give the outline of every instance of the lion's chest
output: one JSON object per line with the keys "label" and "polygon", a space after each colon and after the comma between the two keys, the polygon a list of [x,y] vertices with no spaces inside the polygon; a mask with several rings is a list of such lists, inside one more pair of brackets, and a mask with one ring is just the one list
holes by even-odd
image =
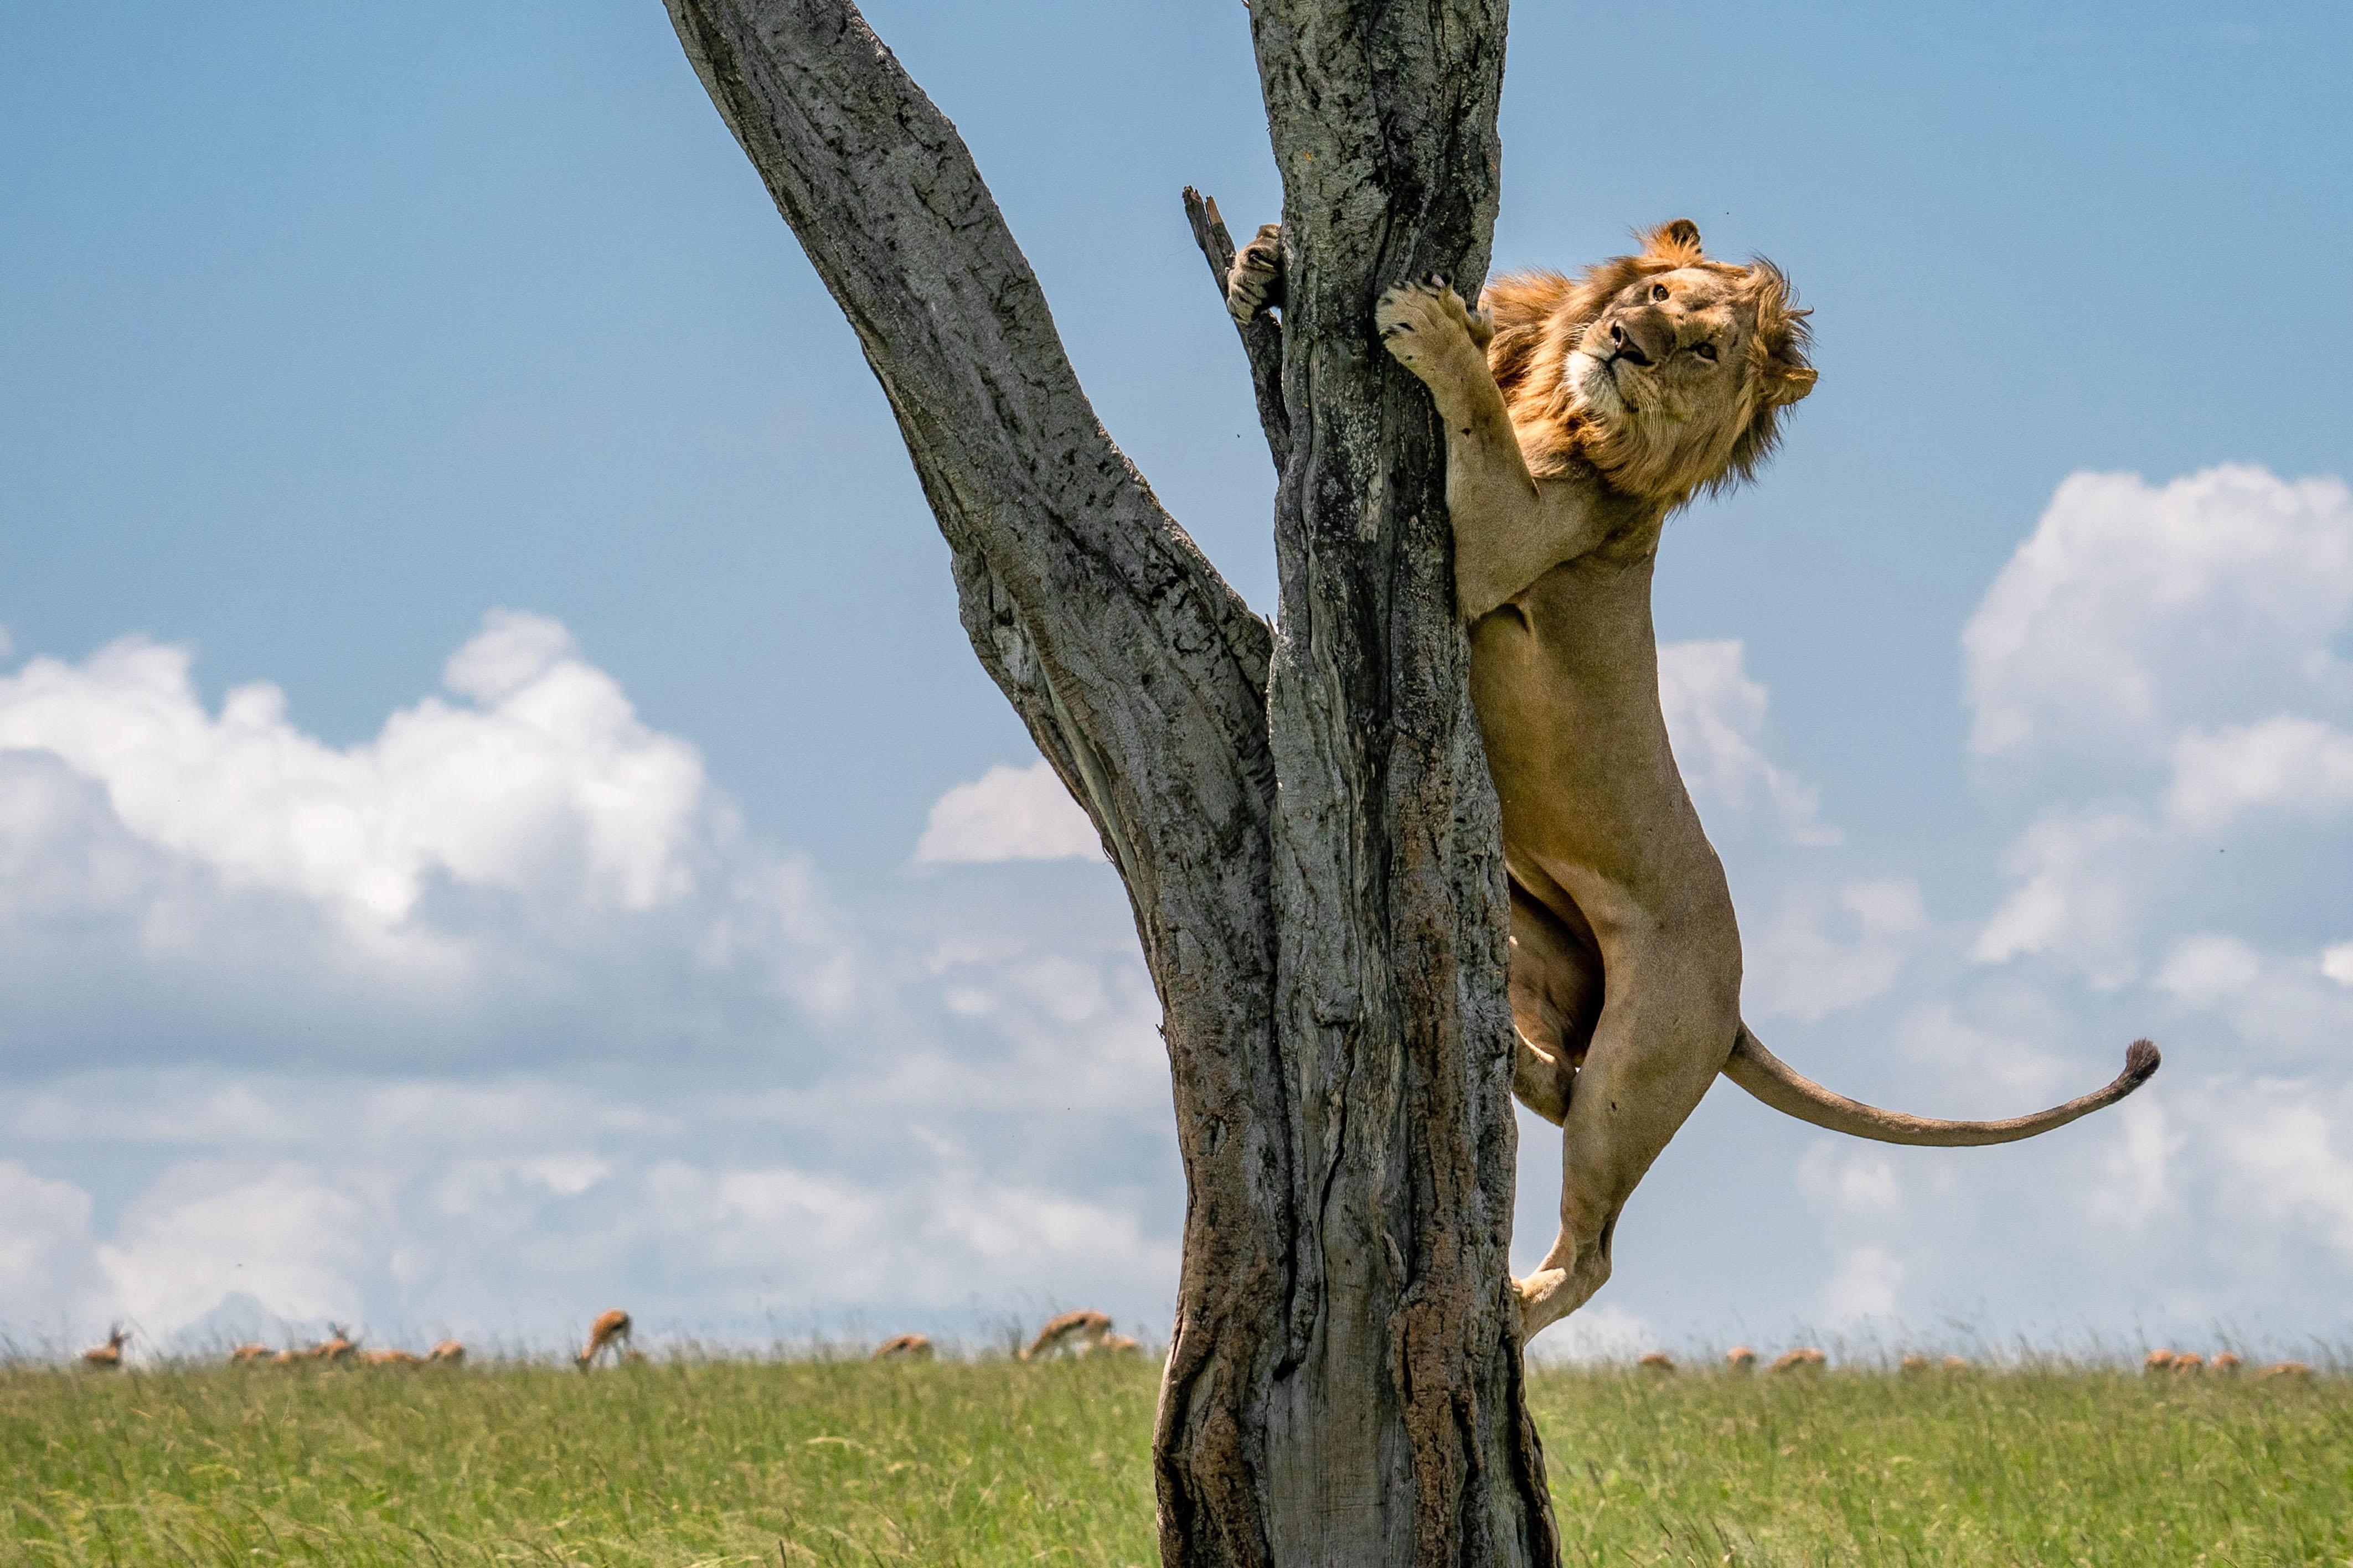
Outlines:
{"label": "lion's chest", "polygon": [[1503,813],[1507,853],[1630,871],[1668,837],[1678,837],[1692,810],[1671,754],[1659,699],[1656,645],[1650,607],[1651,564],[1646,561],[1627,567],[1579,561],[1556,568],[1504,609],[1482,619],[1472,634],[1472,688]]}

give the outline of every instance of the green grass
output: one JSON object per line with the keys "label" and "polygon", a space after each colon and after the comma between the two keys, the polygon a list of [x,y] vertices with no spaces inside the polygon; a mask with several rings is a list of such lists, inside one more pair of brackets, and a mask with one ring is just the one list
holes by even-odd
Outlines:
{"label": "green grass", "polygon": [[[1155,1373],[1145,1364],[704,1363],[652,1365],[586,1377],[554,1369],[165,1371],[108,1376],[32,1369],[0,1372],[0,1563],[10,1564],[538,1563],[650,1564],[1149,1563],[1155,1562],[1147,1445]],[[2353,1379],[2300,1387],[2056,1371],[1919,1376],[1840,1373],[1805,1380],[1546,1371],[1533,1384],[1569,1563],[2353,1563]]]}

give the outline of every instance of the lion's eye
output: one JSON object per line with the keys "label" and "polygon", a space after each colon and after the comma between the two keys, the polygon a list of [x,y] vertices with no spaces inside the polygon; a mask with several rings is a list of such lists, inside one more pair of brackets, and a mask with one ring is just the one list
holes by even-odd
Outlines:
{"label": "lion's eye", "polygon": [[1651,298],[1652,301],[1663,301],[1669,299],[1670,291],[1663,283],[1654,283],[1651,288]]}
{"label": "lion's eye", "polygon": [[1694,352],[1703,360],[1709,363],[1715,363],[1718,358],[1717,350],[1712,342],[1703,342],[1694,346]]}

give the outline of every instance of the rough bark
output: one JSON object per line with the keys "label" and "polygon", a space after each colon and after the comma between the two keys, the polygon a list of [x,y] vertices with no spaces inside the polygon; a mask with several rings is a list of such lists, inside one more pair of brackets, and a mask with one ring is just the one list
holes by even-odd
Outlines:
{"label": "rough bark", "polygon": [[[1037,283],[956,134],[845,0],[665,0],[693,66],[847,317],[889,399],[952,554],[963,619],[978,656],[1101,833],[1125,881],[1165,1015],[1187,1195],[1183,1277],[1155,1440],[1163,1557],[1170,1565],[1550,1563],[1556,1554],[1535,1433],[1525,1415],[1506,1266],[1514,1163],[1503,890],[1495,808],[1464,687],[1466,654],[1452,615],[1437,433],[1421,390],[1377,349],[1370,310],[1382,286],[1436,269],[1472,283],[1483,267],[1495,204],[1502,0],[1260,0],[1252,14],[1290,232],[1287,321],[1245,330],[1280,480],[1276,518],[1282,633],[1270,633],[1216,574],[1103,430],[1068,364]],[[1195,219],[1212,265],[1230,238]]]}

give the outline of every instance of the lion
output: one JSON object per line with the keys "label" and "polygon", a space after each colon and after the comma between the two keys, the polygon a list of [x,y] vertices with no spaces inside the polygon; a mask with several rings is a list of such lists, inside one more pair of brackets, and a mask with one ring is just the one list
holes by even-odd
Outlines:
{"label": "lion", "polygon": [[[1508,984],[1517,1037],[1514,1093],[1565,1132],[1560,1236],[1539,1268],[1517,1286],[1525,1338],[1575,1310],[1608,1279],[1613,1227],[1634,1187],[1720,1073],[1774,1109],[1833,1131],[1893,1142],[1946,1147],[2005,1142],[2047,1131],[2123,1098],[2158,1069],[2156,1047],[2135,1041],[2123,1073],[2102,1090],[2031,1116],[1985,1122],[1931,1121],[1864,1106],[1808,1080],[1767,1052],[1740,1018],[1741,945],[1727,881],[1673,762],[1661,705],[1650,587],[1664,521],[1694,497],[1746,480],[1775,447],[1788,410],[1813,389],[1806,317],[1783,273],[1761,258],[1741,267],[1706,258],[1696,226],[1680,218],[1644,234],[1641,252],[1610,259],[1577,277],[1538,272],[1498,279],[1475,314],[1441,278],[1388,290],[1374,313],[1383,345],[1428,388],[1443,425],[1458,608],[1469,636],[1471,688],[1501,809],[1512,934]],[[1229,304],[1239,319],[1282,303],[1282,230],[1271,225],[1247,246],[1229,275]]]}

